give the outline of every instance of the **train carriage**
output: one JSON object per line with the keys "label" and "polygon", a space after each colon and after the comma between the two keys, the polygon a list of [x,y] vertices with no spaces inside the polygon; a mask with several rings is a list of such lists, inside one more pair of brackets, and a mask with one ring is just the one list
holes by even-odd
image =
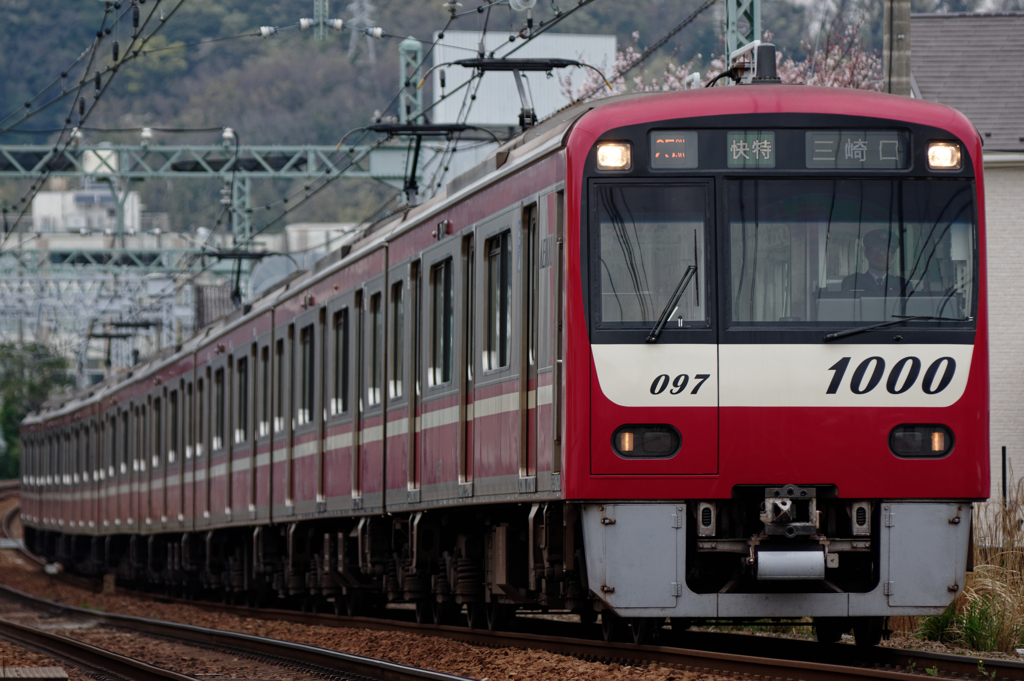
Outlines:
{"label": "train carriage", "polygon": [[970,121],[949,107],[873,93],[761,84],[704,91],[624,96],[567,109],[504,145],[479,166],[449,183],[444,195],[374,225],[360,238],[177,348],[90,392],[58,399],[23,423],[27,541],[40,552],[84,572],[106,572],[175,589],[222,591],[254,601],[275,596],[350,612],[391,602],[414,602],[418,617],[444,621],[464,606],[469,625],[498,627],[515,610],[568,610],[591,622],[599,613],[609,638],[626,622],[637,641],[667,623],[814,616],[822,641],[853,628],[860,642],[877,643],[885,616],[940,613],[962,587],[970,551],[972,505],[988,493],[987,360],[981,142]]}

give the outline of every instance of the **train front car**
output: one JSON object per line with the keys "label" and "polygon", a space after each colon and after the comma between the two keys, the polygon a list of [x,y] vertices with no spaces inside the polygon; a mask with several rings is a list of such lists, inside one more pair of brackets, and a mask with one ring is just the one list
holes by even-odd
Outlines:
{"label": "train front car", "polygon": [[877,643],[888,615],[939,614],[963,587],[971,540],[972,503],[988,497],[988,373],[980,138],[966,117],[946,107],[888,95],[781,85],[751,85],[620,101],[591,111],[580,119],[567,141],[569,222],[567,283],[566,499],[580,503],[588,581],[609,625],[632,617],[634,633],[667,616],[683,627],[694,620],[815,617],[819,639],[834,640],[852,628],[859,643]]}

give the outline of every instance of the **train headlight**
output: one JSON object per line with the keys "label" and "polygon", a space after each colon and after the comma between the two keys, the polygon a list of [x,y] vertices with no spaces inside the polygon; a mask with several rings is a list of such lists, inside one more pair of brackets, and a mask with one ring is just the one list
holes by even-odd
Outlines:
{"label": "train headlight", "polygon": [[951,431],[947,426],[931,424],[906,424],[895,427],[890,434],[889,445],[892,452],[897,456],[903,458],[939,458],[947,455],[953,449],[954,439]]}
{"label": "train headlight", "polygon": [[681,437],[678,431],[673,426],[659,424],[655,425],[625,425],[616,430],[612,438],[613,447],[619,456],[632,459],[669,458],[678,453],[681,443]]}
{"label": "train headlight", "polygon": [[957,170],[961,168],[961,152],[960,145],[956,143],[944,142],[933,142],[929,144],[927,154],[929,169],[936,170]]}
{"label": "train headlight", "polygon": [[631,147],[629,143],[616,142],[614,143],[602,143],[597,146],[597,166],[599,170],[627,170],[631,168]]}

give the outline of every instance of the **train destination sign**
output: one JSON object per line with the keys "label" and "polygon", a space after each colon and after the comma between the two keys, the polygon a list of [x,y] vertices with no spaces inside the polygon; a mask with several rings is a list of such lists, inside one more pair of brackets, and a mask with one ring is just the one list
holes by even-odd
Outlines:
{"label": "train destination sign", "polygon": [[908,167],[909,158],[907,133],[899,131],[836,130],[806,132],[806,168],[825,169],[902,169]]}
{"label": "train destination sign", "polygon": [[647,131],[647,167],[654,172],[727,169],[737,171],[851,171],[908,170],[912,167],[911,131],[896,129],[743,129],[655,130]]}
{"label": "train destination sign", "polygon": [[649,140],[651,168],[659,169],[694,169],[698,167],[698,155],[697,132],[691,131],[669,130],[671,131],[657,131],[650,133]]}
{"label": "train destination sign", "polygon": [[765,131],[747,130],[745,131],[730,131],[727,136],[727,168],[774,168],[776,160],[775,131]]}

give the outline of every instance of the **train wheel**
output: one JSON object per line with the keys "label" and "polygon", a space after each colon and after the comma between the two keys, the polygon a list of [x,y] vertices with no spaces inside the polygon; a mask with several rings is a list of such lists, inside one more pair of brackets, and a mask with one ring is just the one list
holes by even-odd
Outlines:
{"label": "train wheel", "polygon": [[468,603],[466,606],[466,619],[468,628],[473,629],[481,629],[485,623],[485,617],[484,610],[486,603]]}
{"label": "train wheel", "polygon": [[415,604],[415,620],[417,624],[429,624],[433,622],[433,618],[431,604],[425,601],[417,601]]}
{"label": "train wheel", "polygon": [[619,616],[608,610],[601,611],[601,621],[602,635],[605,642],[611,642],[619,638],[622,626],[622,622]]}
{"label": "train wheel", "polygon": [[486,605],[486,623],[488,631],[498,631],[507,628],[508,621],[510,616],[510,608],[505,604],[497,602],[493,602]]}
{"label": "train wheel", "polygon": [[358,592],[354,592],[344,596],[345,614],[349,617],[354,617],[362,615],[365,609],[364,607],[362,595]]}
{"label": "train wheel", "polygon": [[861,617],[854,620],[853,627],[855,642],[858,647],[872,647],[878,645],[881,641],[885,623],[885,617]]}
{"label": "train wheel", "polygon": [[849,628],[848,624],[844,627],[843,621],[839,618],[829,618],[817,617],[813,619],[816,638],[819,643],[826,644],[831,644],[839,642],[842,636]]}
{"label": "train wheel", "polygon": [[650,639],[653,628],[653,622],[651,618],[638,617],[634,617],[629,620],[633,643],[639,645],[646,643]]}
{"label": "train wheel", "polygon": [[445,601],[439,602],[435,601],[431,605],[432,614],[434,623],[438,625],[449,625],[453,624],[454,616],[456,613],[453,603],[450,601]]}

